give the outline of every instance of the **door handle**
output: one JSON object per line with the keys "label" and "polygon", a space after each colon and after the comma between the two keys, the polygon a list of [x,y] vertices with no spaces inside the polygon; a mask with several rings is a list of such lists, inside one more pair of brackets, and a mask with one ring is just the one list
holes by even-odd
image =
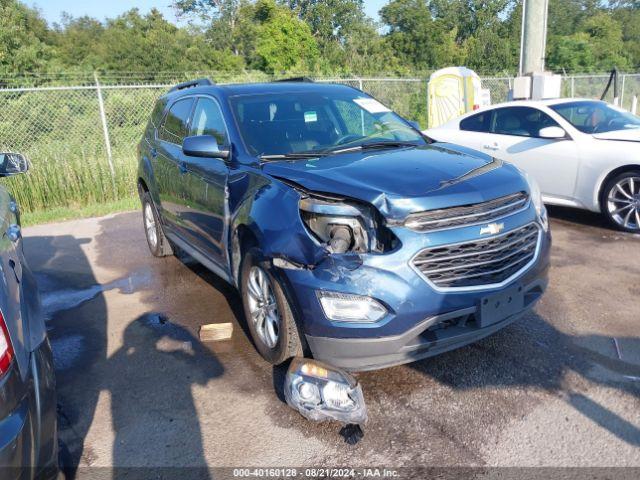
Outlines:
{"label": "door handle", "polygon": [[488,144],[483,146],[484,149],[495,151],[500,149],[500,147],[498,143],[495,143],[491,145]]}
{"label": "door handle", "polygon": [[188,171],[186,163],[182,162],[180,162],[179,165],[179,171],[181,174],[185,174]]}
{"label": "door handle", "polygon": [[7,229],[6,234],[7,236],[11,241],[15,243],[16,242],[20,239],[21,235],[21,229],[19,225],[15,224],[11,224]]}

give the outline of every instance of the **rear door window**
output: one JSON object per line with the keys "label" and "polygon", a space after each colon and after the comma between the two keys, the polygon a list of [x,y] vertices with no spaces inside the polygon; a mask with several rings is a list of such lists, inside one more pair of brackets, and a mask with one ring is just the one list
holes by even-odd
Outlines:
{"label": "rear door window", "polygon": [[469,117],[464,119],[460,121],[460,130],[468,131],[481,132],[489,132],[492,113],[492,111],[486,111]]}
{"label": "rear door window", "polygon": [[179,100],[172,105],[166,115],[158,132],[158,139],[178,145],[181,145],[183,140],[188,134],[188,122],[193,104],[193,98]]}

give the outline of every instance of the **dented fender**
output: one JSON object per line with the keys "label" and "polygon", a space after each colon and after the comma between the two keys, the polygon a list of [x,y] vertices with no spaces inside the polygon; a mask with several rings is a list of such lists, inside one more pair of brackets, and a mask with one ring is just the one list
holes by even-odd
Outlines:
{"label": "dented fender", "polygon": [[300,216],[299,208],[300,192],[276,180],[269,182],[263,177],[245,171],[241,178],[232,179],[229,184],[230,237],[229,242],[233,273],[236,280],[239,267],[238,234],[243,228],[248,230],[257,242],[264,256],[269,259],[279,259],[279,266],[283,268],[311,268],[322,261],[329,253],[311,238]]}

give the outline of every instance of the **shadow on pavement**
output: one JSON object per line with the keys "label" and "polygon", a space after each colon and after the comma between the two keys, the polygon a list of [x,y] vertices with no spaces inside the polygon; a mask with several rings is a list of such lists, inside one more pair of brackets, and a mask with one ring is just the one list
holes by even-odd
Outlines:
{"label": "shadow on pavement", "polygon": [[600,228],[614,231],[618,231],[612,227],[602,215],[598,213],[576,208],[566,207],[547,205],[547,210],[550,217],[554,219],[561,220],[574,223],[579,225]]}
{"label": "shadow on pavement", "polygon": [[91,458],[92,453],[84,450],[84,440],[93,422],[101,386],[95,368],[106,360],[107,336],[107,318],[106,303],[100,290],[95,288],[97,283],[90,264],[80,246],[91,242],[90,238],[76,238],[67,234],[64,236],[25,237],[24,247],[28,261],[37,278],[47,322],[48,334],[52,345],[56,375],[58,407],[60,461],[63,471],[72,479],[82,455]]}
{"label": "shadow on pavement", "polygon": [[[28,260],[38,279],[54,354],[57,382],[61,470],[67,479],[81,475],[98,457],[85,440],[88,435],[113,435],[112,464],[118,467],[171,466],[184,464],[185,457],[201,478],[208,478],[200,430],[199,416],[194,402],[192,388],[222,375],[224,370],[220,362],[185,328],[172,322],[162,314],[151,312],[140,316],[125,326],[121,338],[114,338],[112,328],[108,329],[109,316],[104,291],[117,288],[123,293],[136,293],[135,285],[127,290],[132,278],[99,286],[88,259],[80,246],[95,240],[67,235],[26,237],[24,245]],[[96,416],[105,414],[103,409],[111,407],[112,432],[90,432]],[[143,458],[146,465],[133,463]]]}

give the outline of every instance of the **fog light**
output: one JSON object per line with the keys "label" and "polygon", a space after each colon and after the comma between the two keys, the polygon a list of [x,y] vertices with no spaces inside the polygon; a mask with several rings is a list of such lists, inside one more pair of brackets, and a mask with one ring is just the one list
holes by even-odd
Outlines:
{"label": "fog light", "polygon": [[380,303],[371,297],[333,292],[319,291],[318,296],[325,316],[331,320],[345,322],[375,323],[381,319],[386,315],[387,311]]}
{"label": "fog light", "polygon": [[353,376],[343,371],[313,360],[295,358],[290,365],[286,376],[284,392],[287,403],[307,418],[316,421],[331,419],[350,424],[365,424],[367,415],[362,389]]}

